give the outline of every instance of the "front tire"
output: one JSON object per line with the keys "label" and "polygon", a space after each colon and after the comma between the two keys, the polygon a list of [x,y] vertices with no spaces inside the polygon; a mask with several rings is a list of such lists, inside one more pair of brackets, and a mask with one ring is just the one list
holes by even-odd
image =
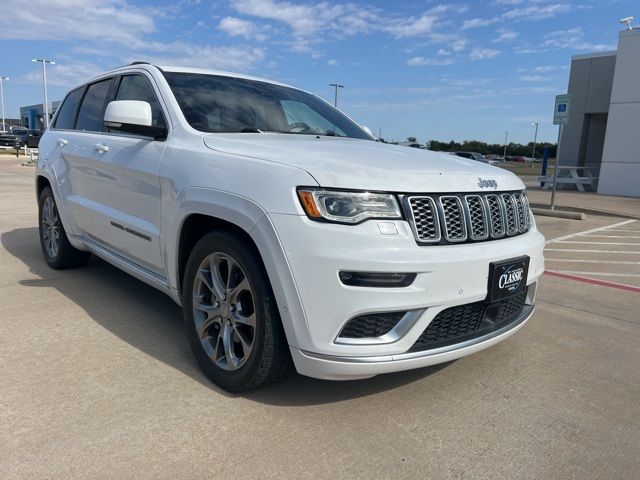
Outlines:
{"label": "front tire", "polygon": [[54,196],[50,187],[45,187],[41,193],[39,199],[39,234],[41,246],[47,264],[54,269],[62,269],[79,267],[86,265],[90,257],[90,253],[78,250],[70,244],[60,218]]}
{"label": "front tire", "polygon": [[195,357],[204,373],[216,384],[227,390],[236,392],[255,388],[280,379],[291,371],[292,362],[276,304],[266,272],[255,249],[239,235],[224,231],[208,233],[196,244],[191,253],[186,268],[183,286],[183,309],[188,338]]}

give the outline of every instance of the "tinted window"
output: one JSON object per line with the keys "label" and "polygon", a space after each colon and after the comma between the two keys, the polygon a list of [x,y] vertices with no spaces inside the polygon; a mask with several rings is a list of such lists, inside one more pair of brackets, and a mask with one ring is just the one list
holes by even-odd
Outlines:
{"label": "tinted window", "polygon": [[60,108],[55,122],[54,128],[61,129],[73,129],[74,117],[82,92],[82,87],[69,93]]}
{"label": "tinted window", "polygon": [[102,131],[103,127],[103,111],[108,92],[111,84],[111,79],[95,83],[89,86],[81,105],[76,123],[75,130],[96,131]]}
{"label": "tinted window", "polygon": [[135,100],[148,102],[150,104],[152,113],[152,125],[164,127],[166,125],[164,119],[160,106],[154,91],[148,79],[140,75],[130,75],[122,77],[115,100]]}
{"label": "tinted window", "polygon": [[207,132],[251,132],[257,129],[266,132],[321,135],[329,133],[355,138],[371,139],[361,128],[337,110],[315,96],[299,90],[265,82],[214,75],[168,72],[165,76],[189,124],[195,129]]}

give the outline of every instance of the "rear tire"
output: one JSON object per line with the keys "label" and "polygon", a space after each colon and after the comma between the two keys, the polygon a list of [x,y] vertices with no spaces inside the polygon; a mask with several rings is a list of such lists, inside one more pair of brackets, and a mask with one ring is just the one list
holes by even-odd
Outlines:
{"label": "rear tire", "polygon": [[89,260],[91,254],[74,248],[69,242],[65,231],[59,216],[57,206],[51,188],[47,186],[42,191],[39,198],[39,234],[41,246],[47,264],[54,269],[62,269],[79,267],[86,265]]}
{"label": "rear tire", "polygon": [[228,391],[236,392],[256,388],[286,376],[292,370],[292,361],[275,300],[266,272],[258,254],[252,246],[240,236],[229,232],[220,231],[206,234],[193,248],[186,267],[183,285],[183,307],[186,330],[192,351],[201,369],[212,382]]}

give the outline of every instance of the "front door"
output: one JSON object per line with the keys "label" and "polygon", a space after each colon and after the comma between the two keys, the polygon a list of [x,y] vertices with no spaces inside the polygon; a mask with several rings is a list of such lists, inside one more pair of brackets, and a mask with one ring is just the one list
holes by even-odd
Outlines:
{"label": "front door", "polygon": [[73,185],[75,208],[86,212],[90,217],[80,225],[85,235],[105,248],[153,272],[164,276],[164,268],[160,252],[160,184],[158,174],[166,142],[143,137],[105,131],[103,119],[104,110],[110,99],[131,99],[147,101],[153,99],[152,108],[155,123],[164,122],[164,118],[148,78],[137,74],[113,79],[108,88],[94,84],[89,87],[78,112],[75,130],[83,130],[72,155],[74,164],[70,172],[70,179]]}

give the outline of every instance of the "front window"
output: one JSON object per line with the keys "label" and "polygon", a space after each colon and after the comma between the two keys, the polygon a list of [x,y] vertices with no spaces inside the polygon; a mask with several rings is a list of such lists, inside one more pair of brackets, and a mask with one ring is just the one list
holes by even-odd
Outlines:
{"label": "front window", "polygon": [[258,132],[272,132],[292,134],[324,135],[366,139],[371,139],[360,127],[337,110],[313,95],[291,88],[258,81],[213,75],[169,72],[165,72],[165,76],[187,121],[193,128],[205,132],[221,133]]}

